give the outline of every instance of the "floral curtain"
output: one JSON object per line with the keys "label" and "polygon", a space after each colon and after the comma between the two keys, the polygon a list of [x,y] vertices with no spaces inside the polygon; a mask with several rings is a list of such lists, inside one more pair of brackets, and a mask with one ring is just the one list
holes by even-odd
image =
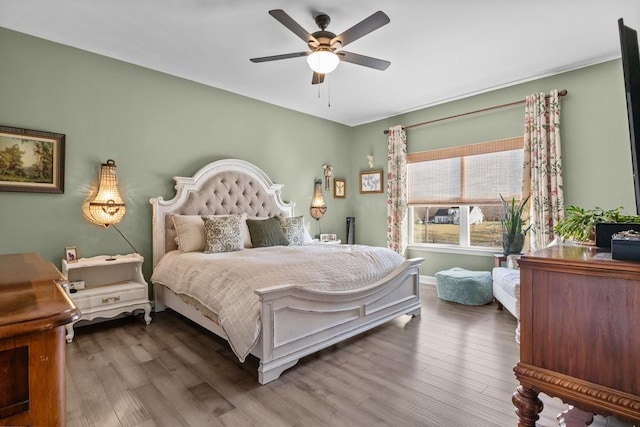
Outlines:
{"label": "floral curtain", "polygon": [[524,151],[523,198],[530,194],[529,209],[529,220],[532,225],[532,235],[530,241],[531,250],[537,250],[545,247],[555,239],[554,227],[564,216],[564,204],[561,153],[560,130],[560,98],[557,90],[553,90],[547,98],[544,93],[534,94],[526,97],[525,110],[524,137]]}
{"label": "floral curtain", "polygon": [[388,134],[388,154],[387,193],[388,197],[387,204],[387,247],[405,256],[407,245],[407,174],[406,170],[407,146],[406,133],[400,124],[389,129]]}

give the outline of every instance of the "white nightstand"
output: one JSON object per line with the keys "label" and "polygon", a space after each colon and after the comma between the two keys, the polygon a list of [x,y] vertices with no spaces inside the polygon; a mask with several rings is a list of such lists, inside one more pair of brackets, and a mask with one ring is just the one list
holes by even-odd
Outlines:
{"label": "white nightstand", "polygon": [[340,239],[331,241],[321,241],[318,239],[314,239],[312,243],[313,244],[341,244],[341,240]]}
{"label": "white nightstand", "polygon": [[[138,254],[129,254],[110,257],[105,255],[88,258],[81,258],[75,262],[69,262],[62,260],[62,271],[72,286],[73,282],[83,281],[86,289],[81,289],[74,293],[69,293],[70,297],[81,312],[80,320],[92,320],[98,318],[111,318],[123,313],[132,312],[138,309],[144,310],[144,320],[148,325],[151,321],[150,313],[151,307],[148,297],[148,285],[144,279],[142,272],[143,257]],[[66,325],[66,342],[72,342],[74,335],[74,323]],[[109,258],[116,258],[113,260],[106,260]]]}

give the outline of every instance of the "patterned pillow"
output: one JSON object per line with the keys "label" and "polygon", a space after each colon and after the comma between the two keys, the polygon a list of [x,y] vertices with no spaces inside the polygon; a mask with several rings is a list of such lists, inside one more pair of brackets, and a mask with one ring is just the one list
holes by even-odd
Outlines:
{"label": "patterned pillow", "polygon": [[305,233],[306,229],[304,223],[304,216],[299,216],[297,217],[281,217],[281,226],[284,233],[289,243],[289,246],[302,246],[306,244]]}
{"label": "patterned pillow", "polygon": [[287,246],[289,243],[281,227],[280,219],[276,217],[272,217],[265,220],[255,220],[247,219],[246,222],[250,232],[253,248],[273,246]]}
{"label": "patterned pillow", "polygon": [[245,249],[242,234],[242,214],[233,214],[228,216],[201,216],[204,222],[205,238],[205,244],[204,253],[212,253],[236,251]]}

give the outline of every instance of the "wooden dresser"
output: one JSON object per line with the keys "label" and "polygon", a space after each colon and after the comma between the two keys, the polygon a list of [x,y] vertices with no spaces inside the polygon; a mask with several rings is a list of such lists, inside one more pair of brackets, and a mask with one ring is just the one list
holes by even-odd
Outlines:
{"label": "wooden dresser", "polygon": [[65,325],[77,319],[80,313],[57,281],[65,278],[53,265],[33,253],[0,255],[0,425],[65,426]]}
{"label": "wooden dresser", "polygon": [[640,421],[640,262],[612,261],[610,253],[592,247],[572,246],[554,246],[519,259],[520,271],[520,360],[513,369],[520,384],[512,399],[519,417],[519,426],[534,426],[542,407],[538,396],[539,392],[562,399],[566,403],[588,412],[604,415],[614,415],[626,420]]}

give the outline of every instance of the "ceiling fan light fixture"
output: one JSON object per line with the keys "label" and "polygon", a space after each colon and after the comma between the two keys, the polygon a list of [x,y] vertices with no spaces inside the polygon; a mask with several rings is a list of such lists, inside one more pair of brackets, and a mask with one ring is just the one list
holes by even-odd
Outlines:
{"label": "ceiling fan light fixture", "polygon": [[330,51],[326,50],[319,50],[310,54],[307,58],[307,62],[310,68],[315,72],[322,74],[327,74],[335,70],[339,62],[339,57],[334,53]]}

